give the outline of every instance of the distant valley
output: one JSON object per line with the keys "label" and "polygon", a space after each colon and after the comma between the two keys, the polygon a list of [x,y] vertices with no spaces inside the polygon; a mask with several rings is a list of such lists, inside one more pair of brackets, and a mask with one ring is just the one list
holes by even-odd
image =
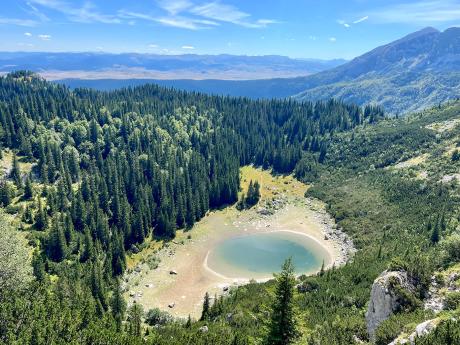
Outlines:
{"label": "distant valley", "polygon": [[102,90],[110,90],[153,83],[167,87],[210,94],[253,98],[292,98],[303,101],[314,101],[335,98],[360,105],[373,104],[383,106],[387,113],[394,116],[418,111],[460,96],[460,28],[451,28],[441,32],[433,28],[425,28],[386,45],[379,47],[348,62],[341,60],[292,59],[284,56],[182,55],[171,56],[147,54],[66,53],[0,53],[0,74],[21,69],[31,70],[50,80],[67,85],[71,88],[87,87]]}
{"label": "distant valley", "polygon": [[26,69],[38,73],[49,80],[74,78],[75,79],[115,79],[119,80],[134,79],[146,79],[163,80],[186,79],[197,80],[210,79],[233,80],[246,80],[305,76],[337,66],[347,61],[342,59],[329,60],[309,59],[294,59],[283,56],[272,55],[262,56],[214,55],[197,55],[193,54],[175,55],[167,55],[128,53],[117,54],[90,52],[64,52],[60,53],[40,52],[29,53],[25,52],[1,52],[0,57],[0,73],[7,73],[12,71]]}

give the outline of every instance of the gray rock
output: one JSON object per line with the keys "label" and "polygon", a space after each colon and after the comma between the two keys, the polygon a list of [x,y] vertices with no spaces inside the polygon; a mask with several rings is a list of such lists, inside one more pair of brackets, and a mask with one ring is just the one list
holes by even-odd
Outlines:
{"label": "gray rock", "polygon": [[410,283],[406,272],[402,271],[384,271],[374,282],[372,287],[370,300],[366,314],[366,321],[368,333],[372,341],[375,339],[375,332],[380,323],[390,317],[400,307],[399,302],[399,297],[396,292],[393,290],[391,282],[396,282],[400,287],[412,292],[414,290],[414,286]]}

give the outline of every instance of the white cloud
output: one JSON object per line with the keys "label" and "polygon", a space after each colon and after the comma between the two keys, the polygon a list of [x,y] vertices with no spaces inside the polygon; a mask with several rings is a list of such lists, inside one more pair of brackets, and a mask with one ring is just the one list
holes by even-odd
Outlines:
{"label": "white cloud", "polygon": [[121,23],[120,19],[113,15],[102,14],[95,10],[95,6],[91,2],[87,2],[81,7],[73,7],[67,2],[59,0],[30,0],[30,2],[41,6],[50,9],[60,12],[67,16],[71,21],[85,23],[89,23],[96,22],[108,24],[116,24]]}
{"label": "white cloud", "polygon": [[51,40],[51,35],[45,34],[40,34],[39,33],[38,38],[44,41],[47,41]]}
{"label": "white cloud", "polygon": [[133,18],[143,20],[155,22],[168,26],[179,28],[192,30],[196,30],[206,28],[210,26],[218,25],[219,24],[212,21],[196,19],[179,16],[173,16],[157,17],[147,14],[122,10],[117,13],[120,18],[131,19]]}
{"label": "white cloud", "polygon": [[190,1],[186,0],[161,0],[159,1],[158,2],[160,7],[167,11],[168,12],[172,15],[175,15],[189,8],[193,5]]}
{"label": "white cloud", "polygon": [[28,37],[31,37],[33,35],[29,32],[25,32],[24,35]]}
{"label": "white cloud", "polygon": [[156,44],[150,44],[149,43],[148,48],[150,48],[155,49],[160,47]]}
{"label": "white cloud", "polygon": [[331,42],[335,42],[338,40],[334,37],[330,37],[329,40]]}
{"label": "white cloud", "polygon": [[199,25],[195,20],[183,17],[162,17],[164,18],[159,18],[153,19],[156,21],[167,26],[170,26],[180,28],[193,30],[197,30],[201,28],[203,28],[203,26]]}
{"label": "white cloud", "polygon": [[403,3],[391,6],[384,7],[376,10],[371,14],[374,21],[384,23],[397,23],[422,24],[429,24],[456,21],[460,20],[460,2],[457,0],[425,0],[412,3]]}
{"label": "white cloud", "polygon": [[201,5],[195,6],[189,10],[194,15],[203,17],[211,19],[211,20],[225,22],[234,24],[249,28],[262,28],[272,24],[279,23],[278,21],[270,19],[259,19],[254,21],[250,19],[251,15],[238,9],[235,6],[222,3],[219,0],[214,2],[206,3]]}
{"label": "white cloud", "polygon": [[32,27],[37,25],[38,23],[37,21],[28,19],[8,18],[6,18],[0,17],[0,25],[15,25],[19,26]]}
{"label": "white cloud", "polygon": [[185,45],[181,47],[182,49],[189,50],[193,50],[196,48],[193,46],[189,45]]}
{"label": "white cloud", "polygon": [[344,26],[345,28],[349,28],[352,26],[343,20],[337,20],[337,23]]}
{"label": "white cloud", "polygon": [[34,6],[29,2],[27,2],[26,5],[27,5],[29,9],[25,9],[26,12],[36,17],[42,22],[47,22],[50,20],[45,14],[40,11]]}
{"label": "white cloud", "polygon": [[313,35],[311,35],[310,34],[309,39],[315,41],[317,40],[317,37]]}
{"label": "white cloud", "polygon": [[367,20],[369,19],[369,16],[365,15],[367,16],[364,16],[354,21],[353,20],[353,24],[357,24]]}

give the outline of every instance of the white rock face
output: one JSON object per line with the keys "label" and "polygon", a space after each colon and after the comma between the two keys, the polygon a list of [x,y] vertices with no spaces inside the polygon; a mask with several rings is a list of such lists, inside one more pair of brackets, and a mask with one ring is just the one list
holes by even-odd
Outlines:
{"label": "white rock face", "polygon": [[380,323],[388,318],[400,307],[397,294],[392,290],[390,282],[392,280],[397,282],[399,286],[412,292],[413,287],[408,280],[407,273],[402,271],[384,271],[374,282],[372,287],[370,300],[367,313],[366,311],[366,320],[368,333],[372,341],[375,340],[375,332]]}
{"label": "white rock face", "polygon": [[418,337],[422,337],[428,334],[433,330],[435,329],[439,321],[438,319],[431,319],[433,320],[428,320],[421,323],[417,325],[415,331],[406,338],[398,338],[389,344],[387,345],[397,345],[406,344],[415,345],[416,338]]}

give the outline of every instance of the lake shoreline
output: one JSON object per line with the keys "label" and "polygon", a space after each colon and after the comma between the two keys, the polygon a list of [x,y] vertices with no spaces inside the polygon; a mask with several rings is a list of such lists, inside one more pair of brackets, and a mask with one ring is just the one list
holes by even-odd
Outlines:
{"label": "lake shoreline", "polygon": [[[166,245],[155,254],[161,261],[156,269],[150,269],[144,264],[139,264],[125,276],[128,304],[139,303],[143,305],[145,310],[156,307],[169,312],[176,317],[186,317],[190,315],[196,318],[200,316],[203,296],[207,291],[211,296],[224,294],[233,286],[245,284],[252,279],[244,278],[238,279],[230,278],[209,269],[206,262],[209,251],[221,241],[239,236],[280,231],[296,233],[315,241],[326,251],[328,256],[325,260],[325,268],[343,265],[353,255],[354,249],[352,241],[336,226],[331,216],[326,212],[325,205],[318,200],[303,197],[307,186],[292,178],[275,177],[266,172],[258,171],[257,179],[261,181],[265,193],[259,205],[249,210],[238,211],[235,206],[211,212],[188,232],[178,231],[177,239]],[[277,206],[266,213],[267,200]],[[272,277],[256,280],[262,282],[272,279]],[[276,187],[283,192],[276,193]],[[317,272],[304,272],[312,275]],[[275,195],[274,202],[271,195]]]}

